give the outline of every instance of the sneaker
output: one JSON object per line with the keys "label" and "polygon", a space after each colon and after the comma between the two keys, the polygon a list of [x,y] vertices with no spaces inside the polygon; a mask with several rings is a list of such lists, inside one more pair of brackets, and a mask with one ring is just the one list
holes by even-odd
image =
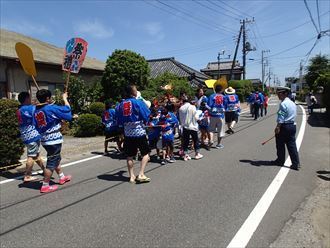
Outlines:
{"label": "sneaker", "polygon": [[223,149],[224,147],[225,146],[221,144],[217,144],[216,147],[218,149]]}
{"label": "sneaker", "polygon": [[156,159],[158,161],[161,159],[160,156],[157,156]]}
{"label": "sneaker", "polygon": [[163,159],[161,162],[161,165],[165,165],[166,164],[166,160]]}
{"label": "sneaker", "polygon": [[197,160],[198,160],[204,157],[203,156],[203,155],[199,153],[195,156],[196,161]]}
{"label": "sneaker", "polygon": [[65,176],[59,179],[59,184],[61,185],[65,184],[65,183],[70,181],[72,177],[71,175],[66,175],[68,176]]}
{"label": "sneaker", "polygon": [[184,157],[184,161],[192,160],[191,159],[191,157],[189,155],[185,155]]}
{"label": "sneaker", "polygon": [[174,157],[170,157],[172,158],[169,158],[169,160],[166,160],[170,163],[172,163],[176,162],[175,158]]}
{"label": "sneaker", "polygon": [[40,190],[41,193],[49,193],[57,190],[58,188],[58,186],[54,185],[50,186],[50,185],[46,186],[42,186]]}

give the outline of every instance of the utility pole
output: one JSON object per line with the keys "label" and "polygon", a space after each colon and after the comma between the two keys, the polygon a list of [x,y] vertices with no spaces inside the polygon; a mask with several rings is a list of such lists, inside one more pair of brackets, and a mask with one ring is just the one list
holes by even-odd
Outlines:
{"label": "utility pole", "polygon": [[223,55],[224,55],[225,51],[226,50],[222,50],[221,54],[219,51],[218,55],[217,60],[218,58],[218,74],[217,79],[221,78],[220,77],[220,56]]}
{"label": "utility pole", "polygon": [[241,21],[243,32],[243,80],[247,79],[246,78],[246,53],[251,50],[247,50],[246,43],[246,24],[254,22],[254,17],[252,20],[244,19],[242,20],[244,21]]}
{"label": "utility pole", "polygon": [[233,70],[235,65],[236,59],[237,54],[239,45],[240,44],[240,40],[243,28],[243,25],[241,25],[238,38],[235,51],[234,57],[232,63],[231,69],[230,72],[230,76],[229,78],[230,80],[233,79]]}
{"label": "utility pole", "polygon": [[264,58],[265,60],[264,56],[264,53],[269,52],[271,51],[269,50],[262,50],[262,62],[261,60],[262,66],[262,90],[264,91],[265,75],[265,67]]}
{"label": "utility pole", "polygon": [[246,66],[246,32],[245,23],[245,19],[243,19],[243,25],[242,23],[243,31],[243,80],[247,79],[246,78],[246,68],[245,70]]}
{"label": "utility pole", "polygon": [[271,68],[269,66],[269,72],[268,76],[269,80],[269,89],[270,91],[270,87],[271,75]]}
{"label": "utility pole", "polygon": [[299,90],[303,89],[302,88],[302,81],[303,75],[302,77],[303,67],[303,62],[301,59],[299,69]]}

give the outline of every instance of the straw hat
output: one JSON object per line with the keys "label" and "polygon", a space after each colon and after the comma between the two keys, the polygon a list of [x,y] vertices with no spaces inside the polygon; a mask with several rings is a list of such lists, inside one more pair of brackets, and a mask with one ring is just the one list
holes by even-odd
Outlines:
{"label": "straw hat", "polygon": [[235,94],[235,89],[231,87],[227,87],[229,88],[225,89],[225,93],[228,94]]}

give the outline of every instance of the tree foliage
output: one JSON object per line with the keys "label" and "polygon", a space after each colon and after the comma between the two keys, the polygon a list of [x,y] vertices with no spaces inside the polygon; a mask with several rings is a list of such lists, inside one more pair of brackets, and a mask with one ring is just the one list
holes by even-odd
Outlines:
{"label": "tree foliage", "polygon": [[122,92],[124,87],[129,84],[136,84],[140,90],[147,88],[148,84],[148,78],[150,73],[150,69],[148,64],[144,57],[132,51],[126,50],[115,50],[112,54],[107,60],[105,70],[101,81],[104,91],[105,97],[118,100],[121,98]]}
{"label": "tree foliage", "polygon": [[[151,101],[152,100],[156,98],[159,100],[168,92],[172,94],[174,96],[178,98],[179,98],[180,92],[182,91],[186,92],[187,95],[193,96],[195,92],[195,90],[190,84],[188,80],[184,78],[180,78],[177,76],[173,74],[169,73],[165,73],[153,79],[150,79],[149,86],[148,88],[142,91],[141,92],[142,96],[146,99]],[[166,85],[170,85],[168,84],[172,85],[173,90],[172,91],[168,91],[161,89]]]}
{"label": "tree foliage", "polygon": [[327,81],[326,82],[327,77],[326,75],[330,73],[330,61],[327,55],[316,55],[316,56],[310,59],[310,62],[307,68],[307,73],[305,76],[306,83],[307,83],[310,89],[311,90],[315,90],[317,87],[322,86],[324,87]]}
{"label": "tree foliage", "polygon": [[23,151],[24,146],[20,138],[20,133],[18,127],[18,123],[16,115],[16,110],[18,109],[19,103],[14,100],[4,99],[0,99],[0,138],[1,136],[0,143],[0,167],[3,167],[9,165],[18,163],[19,160],[24,150]]}
{"label": "tree foliage", "polygon": [[241,102],[244,102],[247,97],[249,96],[250,92],[254,90],[251,80],[230,80],[228,84],[228,86],[232,87],[236,90],[236,94],[237,94]]}

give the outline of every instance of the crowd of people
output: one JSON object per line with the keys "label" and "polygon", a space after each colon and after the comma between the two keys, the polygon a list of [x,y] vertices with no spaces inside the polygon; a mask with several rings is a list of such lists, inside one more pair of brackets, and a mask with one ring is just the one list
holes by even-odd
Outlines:
{"label": "crowd of people", "polygon": [[[155,150],[156,160],[163,165],[175,162],[175,137],[178,137],[179,144],[178,155],[185,161],[192,160],[190,149],[194,150],[194,159],[198,160],[204,158],[199,149],[204,148],[208,150],[212,147],[219,149],[225,148],[221,141],[225,134],[234,134],[234,127],[237,122],[241,111],[239,98],[232,87],[223,90],[220,84],[214,88],[214,94],[208,97],[204,93],[203,89],[198,89],[195,98],[188,96],[185,92],[181,92],[178,101],[173,101],[169,94],[167,100],[161,104],[156,101],[150,105],[140,95],[135,85],[128,85],[124,91],[124,98],[116,105],[111,102],[106,102],[106,108],[102,116],[105,132],[104,152],[108,153],[108,143],[112,141],[116,142],[118,151],[126,155],[130,183],[142,183],[149,182],[150,178],[145,175],[145,168],[150,159],[151,152]],[[41,187],[40,193],[48,193],[57,190],[58,186],[49,184],[54,170],[58,175],[59,179],[58,183],[61,185],[71,180],[71,175],[64,175],[60,165],[61,159],[61,151],[63,140],[60,130],[62,121],[69,121],[73,119],[67,93],[62,94],[64,105],[60,106],[52,103],[50,90],[41,89],[36,94],[38,105],[31,104],[31,95],[27,92],[21,92],[18,98],[21,105],[17,111],[17,115],[22,139],[27,148],[27,156],[26,173],[24,177],[24,182],[36,181],[36,177],[32,176],[32,166],[35,161],[43,171],[44,177]],[[141,165],[139,173],[135,175],[133,166],[134,160],[139,155],[141,159]],[[40,148],[41,144],[45,149],[47,153],[47,162],[45,167],[40,156]],[[225,132],[225,124],[227,124],[227,129]],[[215,133],[217,137],[214,142]]]}
{"label": "crowd of people", "polygon": [[[225,148],[221,141],[225,134],[234,134],[234,127],[238,120],[240,113],[240,102],[235,90],[231,87],[223,90],[221,85],[217,85],[214,90],[215,92],[210,97],[205,96],[203,89],[198,89],[194,98],[189,96],[184,92],[180,92],[179,102],[172,101],[170,95],[162,105],[156,101],[148,107],[144,100],[139,98],[139,93],[135,85],[130,85],[125,88],[125,98],[118,104],[107,102],[105,110],[102,117],[102,121],[105,128],[105,153],[108,153],[108,142],[113,141],[117,142],[117,149],[127,155],[127,164],[130,178],[130,182],[135,183],[149,182],[151,179],[144,175],[144,170],[146,165],[150,159],[150,154],[154,149],[157,161],[163,165],[175,162],[174,151],[174,145],[176,134],[179,138],[179,147],[178,154],[185,161],[192,159],[190,155],[190,149],[194,150],[194,159],[198,160],[204,158],[199,149],[204,148],[208,150],[212,147],[219,149]],[[138,176],[135,176],[133,169],[133,159],[137,156],[138,150],[141,158],[141,168]],[[214,138],[215,133],[218,135],[214,145]],[[225,124],[228,128],[225,132]]]}
{"label": "crowd of people", "polygon": [[259,92],[257,89],[257,91],[251,92],[248,98],[246,99],[250,107],[250,113],[254,119],[255,120],[256,120],[260,117],[266,116],[267,114],[267,110],[269,102],[269,98],[267,93],[263,92]]}

